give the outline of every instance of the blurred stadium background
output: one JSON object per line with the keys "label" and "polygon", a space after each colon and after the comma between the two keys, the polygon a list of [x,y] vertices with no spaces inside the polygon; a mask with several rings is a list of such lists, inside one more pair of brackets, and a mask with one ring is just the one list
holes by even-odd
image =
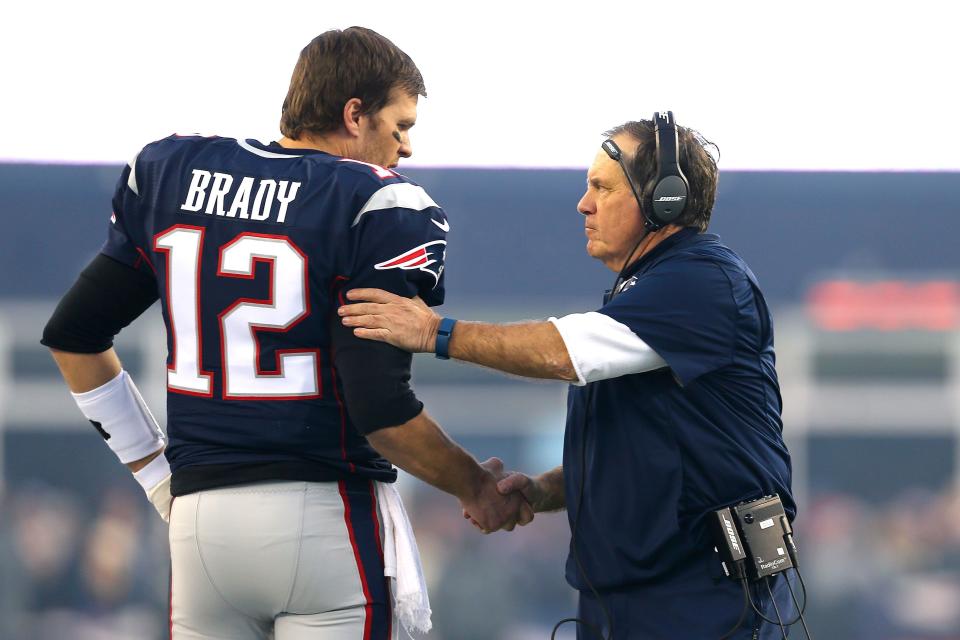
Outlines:
{"label": "blurred stadium background", "polygon": [[[113,640],[166,638],[168,563],[165,530],[136,485],[77,412],[38,336],[53,306],[103,241],[112,189],[126,155],[147,141],[175,131],[207,130],[226,117],[221,133],[237,136],[238,116],[260,127],[246,134],[270,140],[290,67],[302,43],[326,28],[364,23],[392,38],[420,63],[430,89],[414,138],[418,161],[408,171],[451,216],[446,314],[469,319],[506,320],[543,317],[597,307],[611,275],[583,253],[582,222],[575,209],[584,181],[585,168],[605,127],[665,106],[718,142],[722,150],[720,191],[711,228],[751,263],[775,312],[786,438],[794,457],[801,559],[809,590],[810,629],[819,640],[960,640],[960,181],[955,96],[942,85],[955,52],[946,45],[956,9],[921,11],[848,3],[829,10],[817,1],[801,12],[751,4],[751,12],[730,16],[713,3],[677,3],[689,27],[710,32],[709,40],[678,49],[676,65],[687,70],[709,53],[716,65],[698,94],[682,76],[619,87],[608,80],[637,53],[626,38],[600,36],[608,25],[649,14],[620,14],[601,1],[593,15],[553,15],[557,31],[524,40],[526,26],[541,24],[537,9],[490,2],[456,16],[442,4],[405,7],[405,17],[379,13],[294,6],[307,15],[284,34],[257,34],[274,50],[235,48],[236,41],[197,39],[171,53],[163,24],[197,25],[216,19],[223,31],[249,29],[252,5],[175,4],[153,11],[106,4],[87,32],[71,23],[88,15],[72,4],[45,22],[50,3],[13,7],[10,24],[43,24],[0,42],[3,59],[31,62],[0,67],[2,85],[32,96],[0,105],[0,274],[0,484],[0,640]],[[555,620],[574,612],[574,597],[562,578],[569,535],[564,514],[547,514],[519,532],[481,536],[462,521],[455,500],[405,476],[402,481],[429,576],[437,640],[522,640],[547,638]],[[480,459],[497,454],[512,468],[538,473],[560,462],[565,388],[561,384],[527,382],[418,355],[414,385],[432,414]],[[117,348],[163,424],[165,343],[156,306],[120,336]],[[224,97],[252,65],[264,81],[245,109]],[[185,66],[191,55],[222,67],[197,79]],[[424,12],[451,22],[432,32],[419,23]],[[600,42],[610,49],[603,74],[592,70]],[[652,33],[650,49],[672,45],[670,34]],[[227,47],[237,64],[224,65],[222,52]],[[485,91],[496,100],[474,104]]]}
{"label": "blurred stadium background", "polygon": [[[799,539],[810,592],[810,624],[818,638],[858,640],[960,638],[960,475],[960,263],[954,239],[960,232],[960,174],[727,172],[722,175],[714,229],[750,261],[775,309],[787,439],[793,454],[800,500]],[[52,305],[100,245],[117,166],[54,166],[0,164],[0,191],[21,224],[0,239],[0,330],[0,377],[4,488],[0,514],[0,639],[165,638],[167,563],[164,526],[149,508],[135,482],[94,434],[70,400],[48,355],[36,342]],[[496,320],[543,317],[596,307],[611,275],[583,254],[580,217],[573,208],[583,183],[582,170],[419,169],[409,171],[451,215],[447,312],[455,317]],[[526,529],[483,537],[462,521],[455,500],[407,477],[403,483],[430,576],[438,639],[546,638],[552,622],[573,611],[573,598],[563,581],[562,564],[569,535],[563,514],[542,515]],[[418,355],[415,365],[415,387],[433,415],[477,456],[500,455],[510,467],[536,473],[559,463],[566,389],[560,384],[527,382]],[[162,421],[166,348],[157,307],[122,334],[117,348]],[[904,217],[926,220],[904,233]]]}

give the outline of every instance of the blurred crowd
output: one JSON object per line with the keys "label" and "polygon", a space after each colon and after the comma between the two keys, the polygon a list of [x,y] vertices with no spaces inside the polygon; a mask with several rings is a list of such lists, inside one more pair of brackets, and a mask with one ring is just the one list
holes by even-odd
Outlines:
{"label": "blurred crowd", "polygon": [[5,494],[0,512],[0,638],[15,640],[48,640],[72,638],[79,640],[105,640],[165,637],[165,602],[168,585],[169,563],[162,521],[145,510],[144,498],[131,490],[112,490],[91,498],[81,493],[39,485],[29,485]]}
{"label": "blurred crowd", "polygon": [[803,547],[801,561],[810,595],[810,618],[821,631],[819,638],[858,640],[960,640],[960,492],[953,488],[939,492],[911,490],[892,496],[881,504],[871,504],[848,495],[828,494],[817,496],[806,509],[798,528]]}
{"label": "blurred crowd", "polygon": [[[95,640],[158,639],[167,637],[169,570],[165,527],[133,485],[90,494],[90,487],[61,488],[27,483],[9,490],[0,505],[0,638],[7,640]],[[802,565],[809,598],[807,618],[814,636],[822,640],[960,640],[960,493],[954,490],[931,492],[910,490],[877,504],[841,494],[812,495],[797,525]],[[569,536],[564,514],[542,514],[527,528],[483,536],[462,519],[455,500],[407,478],[404,484],[428,576],[434,615],[434,640],[528,640],[548,638],[554,622],[575,612],[573,594],[563,581],[563,563]],[[573,638],[573,628],[568,624],[559,638]],[[798,626],[791,637],[802,636]]]}

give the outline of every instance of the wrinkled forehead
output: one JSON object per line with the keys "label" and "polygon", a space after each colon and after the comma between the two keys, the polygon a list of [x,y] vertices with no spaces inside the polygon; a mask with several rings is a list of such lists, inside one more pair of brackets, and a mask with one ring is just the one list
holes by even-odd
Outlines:
{"label": "wrinkled forehead", "polygon": [[609,182],[615,180],[616,176],[621,170],[617,161],[613,159],[600,147],[596,153],[592,163],[588,169],[587,174],[587,181],[599,180],[605,182]]}
{"label": "wrinkled forehead", "polygon": [[[617,183],[622,182],[627,183],[623,171],[619,163],[608,155],[601,146],[595,155],[593,163],[589,169],[587,177],[588,182],[594,179]],[[621,151],[621,158],[624,165],[629,166],[635,155],[639,141],[626,133],[621,133],[611,138],[617,145]]]}

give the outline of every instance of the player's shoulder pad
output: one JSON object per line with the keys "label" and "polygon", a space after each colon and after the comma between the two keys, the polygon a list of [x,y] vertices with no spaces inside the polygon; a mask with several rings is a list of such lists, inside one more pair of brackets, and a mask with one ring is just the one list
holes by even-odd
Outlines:
{"label": "player's shoulder pad", "polygon": [[174,155],[191,151],[207,145],[228,142],[236,142],[231,139],[218,136],[208,136],[197,134],[173,134],[166,137],[147,144],[139,154],[143,159],[153,161],[164,160]]}
{"label": "player's shoulder pad", "polygon": [[402,209],[419,212],[429,209],[440,209],[440,207],[422,187],[409,178],[389,169],[375,165],[347,159],[339,159],[338,163],[341,182],[352,182],[356,212],[351,222],[352,227],[357,226],[367,214],[378,211]]}
{"label": "player's shoulder pad", "polygon": [[125,171],[128,170],[127,185],[135,194],[139,196],[143,173],[146,167],[163,163],[178,155],[190,153],[201,146],[228,139],[217,136],[206,136],[198,134],[173,134],[165,138],[148,143],[128,162]]}

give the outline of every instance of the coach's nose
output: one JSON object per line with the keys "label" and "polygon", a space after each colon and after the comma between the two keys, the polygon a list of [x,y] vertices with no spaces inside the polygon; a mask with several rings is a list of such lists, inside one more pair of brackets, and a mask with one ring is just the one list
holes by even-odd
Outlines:
{"label": "coach's nose", "polygon": [[588,189],[581,198],[577,205],[577,211],[586,216],[596,213],[596,204],[594,198],[590,196],[590,192]]}

